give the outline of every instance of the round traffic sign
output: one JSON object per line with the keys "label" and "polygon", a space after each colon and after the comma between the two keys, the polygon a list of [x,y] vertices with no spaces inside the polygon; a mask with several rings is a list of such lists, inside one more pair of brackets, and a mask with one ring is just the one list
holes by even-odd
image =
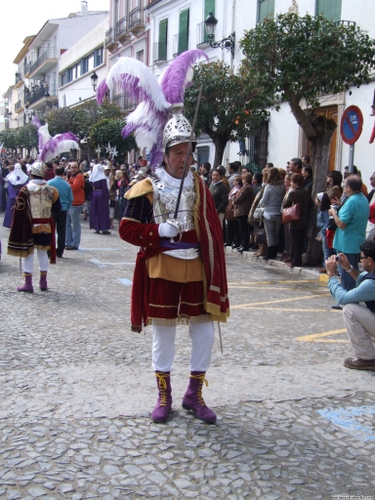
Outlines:
{"label": "round traffic sign", "polygon": [[349,106],[344,112],[341,121],[341,130],[340,130],[343,141],[347,144],[351,145],[355,143],[358,139],[362,133],[363,117],[361,110],[356,106]]}

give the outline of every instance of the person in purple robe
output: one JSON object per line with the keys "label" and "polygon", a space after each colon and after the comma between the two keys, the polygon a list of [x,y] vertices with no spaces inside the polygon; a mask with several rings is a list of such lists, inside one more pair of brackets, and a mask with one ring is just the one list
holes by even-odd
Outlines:
{"label": "person in purple robe", "polygon": [[97,164],[93,167],[93,171],[89,179],[93,186],[93,191],[91,196],[90,219],[90,229],[95,229],[95,233],[110,234],[110,223],[108,206],[109,204],[109,193],[107,185],[107,178],[105,174],[103,165]]}
{"label": "person in purple robe", "polygon": [[15,202],[20,190],[23,186],[27,184],[29,179],[22,169],[21,165],[18,162],[14,167],[13,171],[8,174],[6,179],[8,183],[8,194],[5,214],[3,224],[4,227],[10,228],[12,223],[13,213],[13,209]]}

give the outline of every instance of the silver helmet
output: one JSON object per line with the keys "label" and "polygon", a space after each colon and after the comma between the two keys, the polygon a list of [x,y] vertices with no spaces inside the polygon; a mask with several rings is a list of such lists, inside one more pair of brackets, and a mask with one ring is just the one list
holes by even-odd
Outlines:
{"label": "silver helmet", "polygon": [[169,148],[175,145],[189,142],[191,136],[193,144],[197,143],[196,142],[196,138],[194,134],[191,135],[192,131],[192,127],[189,121],[185,117],[182,113],[175,113],[172,117],[167,123],[164,129],[163,138],[163,147],[164,153]]}
{"label": "silver helmet", "polygon": [[46,167],[46,165],[41,161],[36,161],[31,165],[30,169],[30,173],[35,176],[43,178],[45,173]]}

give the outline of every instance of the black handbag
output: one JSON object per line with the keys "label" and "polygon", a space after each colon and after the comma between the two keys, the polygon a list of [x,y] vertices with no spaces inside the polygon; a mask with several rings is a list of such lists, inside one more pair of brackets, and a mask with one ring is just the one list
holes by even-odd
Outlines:
{"label": "black handbag", "polygon": [[257,230],[255,238],[255,242],[259,245],[261,244],[265,244],[267,241],[265,228],[263,225],[259,225],[258,229]]}

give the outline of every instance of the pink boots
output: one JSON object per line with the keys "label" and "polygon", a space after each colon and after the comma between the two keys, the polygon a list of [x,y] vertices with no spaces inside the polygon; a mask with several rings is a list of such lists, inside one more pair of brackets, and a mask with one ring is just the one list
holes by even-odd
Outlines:
{"label": "pink boots", "polygon": [[170,372],[159,372],[157,371],[155,372],[159,394],[158,398],[157,403],[152,413],[151,417],[154,422],[159,423],[165,423],[168,418],[172,403],[172,398],[171,393],[172,391],[170,381]]}
{"label": "pink boots", "polygon": [[205,372],[191,372],[188,388],[183,398],[182,407],[187,410],[192,410],[199,419],[205,422],[210,423],[214,423],[216,420],[216,414],[210,409],[206,405],[203,399],[202,395],[202,391],[203,381],[208,387],[208,383],[205,377]]}
{"label": "pink boots", "polygon": [[25,271],[24,275],[25,281],[24,285],[21,286],[16,289],[21,292],[33,293],[32,278],[32,274],[30,273],[26,273]]}

